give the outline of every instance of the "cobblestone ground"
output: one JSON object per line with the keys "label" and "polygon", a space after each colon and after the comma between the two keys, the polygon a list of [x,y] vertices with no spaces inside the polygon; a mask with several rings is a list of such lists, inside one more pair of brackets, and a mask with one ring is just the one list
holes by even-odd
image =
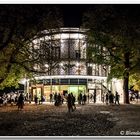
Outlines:
{"label": "cobblestone ground", "polygon": [[[78,105],[75,111],[71,113],[68,113],[66,104],[61,106],[57,107],[52,104],[42,104],[44,105],[25,104],[23,111],[18,111],[16,106],[11,106],[9,105],[5,107],[0,107],[0,136],[111,136],[130,135],[134,136],[136,135],[140,135],[140,121],[139,123],[140,115],[140,105],[107,105],[109,106],[103,105],[96,105],[92,104],[82,105]],[[134,132],[138,132],[135,135]]]}

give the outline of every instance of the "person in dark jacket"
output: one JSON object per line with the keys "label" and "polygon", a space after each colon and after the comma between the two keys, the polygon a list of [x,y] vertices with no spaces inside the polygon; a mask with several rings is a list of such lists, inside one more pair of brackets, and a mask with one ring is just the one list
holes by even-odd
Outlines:
{"label": "person in dark jacket", "polygon": [[72,101],[72,109],[73,111],[76,110],[75,100],[76,100],[74,95],[72,94],[74,93],[71,93]]}
{"label": "person in dark jacket", "polygon": [[17,106],[18,104],[18,110],[21,109],[22,111],[24,104],[24,98],[22,93],[21,93],[18,99]]}
{"label": "person in dark jacket", "polygon": [[115,99],[115,104],[119,103],[117,104],[120,105],[119,100],[120,96],[116,90]]}
{"label": "person in dark jacket", "polygon": [[81,92],[78,96],[78,104],[81,104],[82,100],[82,96]]}
{"label": "person in dark jacket", "polygon": [[85,94],[84,94],[82,98],[82,104],[85,105],[86,103],[87,98]]}
{"label": "person in dark jacket", "polygon": [[37,106],[38,103],[38,98],[36,94],[34,97],[34,101]]}
{"label": "person in dark jacket", "polygon": [[94,89],[93,96],[94,103],[96,103],[96,89]]}
{"label": "person in dark jacket", "polygon": [[67,98],[67,102],[68,112],[71,113],[69,112],[73,111],[72,104],[72,98],[71,94],[68,94]]}
{"label": "person in dark jacket", "polygon": [[108,105],[109,98],[109,94],[107,92],[106,94],[106,98],[105,99],[106,105]]}

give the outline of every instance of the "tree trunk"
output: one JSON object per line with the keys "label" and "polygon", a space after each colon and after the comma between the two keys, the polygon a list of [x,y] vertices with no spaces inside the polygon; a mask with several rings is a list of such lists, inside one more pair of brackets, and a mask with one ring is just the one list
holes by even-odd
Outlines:
{"label": "tree trunk", "polygon": [[128,90],[129,78],[129,73],[126,73],[126,77],[125,75],[123,84],[124,96],[124,102],[125,104],[129,104],[129,94]]}
{"label": "tree trunk", "polygon": [[123,87],[124,93],[124,102],[125,104],[129,104],[130,103],[129,100],[129,93],[128,89],[129,81],[129,70],[130,66],[129,59],[130,53],[128,52],[127,51],[124,55],[124,67],[125,65],[124,79]]}

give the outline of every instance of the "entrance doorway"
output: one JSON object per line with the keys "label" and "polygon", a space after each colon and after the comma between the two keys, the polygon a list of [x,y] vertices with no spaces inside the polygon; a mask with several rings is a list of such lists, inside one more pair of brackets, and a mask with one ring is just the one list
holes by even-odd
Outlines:
{"label": "entrance doorway", "polygon": [[42,87],[38,87],[34,88],[33,86],[32,91],[32,100],[34,100],[35,94],[38,98],[39,99],[40,99],[42,94]]}

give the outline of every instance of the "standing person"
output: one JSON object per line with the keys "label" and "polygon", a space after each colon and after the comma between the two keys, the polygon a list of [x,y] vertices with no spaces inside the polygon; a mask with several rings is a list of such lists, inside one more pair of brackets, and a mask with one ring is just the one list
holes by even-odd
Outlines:
{"label": "standing person", "polygon": [[57,106],[58,102],[58,97],[57,92],[55,92],[54,97],[54,105]]}
{"label": "standing person", "polygon": [[58,100],[58,106],[62,104],[62,102],[60,101],[62,101],[60,93],[58,93],[58,98],[57,96]]}
{"label": "standing person", "polygon": [[73,111],[76,110],[75,99],[75,95],[74,97],[72,93],[71,92],[72,102],[72,109]]}
{"label": "standing person", "polygon": [[107,105],[108,105],[109,97],[108,91],[106,94],[106,100],[105,98],[106,104]]}
{"label": "standing person", "polygon": [[54,102],[53,101],[53,94],[51,92],[49,96],[50,96],[50,103]]}
{"label": "standing person", "polygon": [[87,98],[85,94],[84,93],[82,100],[82,104],[85,105]]}
{"label": "standing person", "polygon": [[119,100],[120,96],[116,90],[115,99],[115,105],[117,101],[118,105],[120,105]]}
{"label": "standing person", "polygon": [[82,95],[81,92],[78,96],[78,104],[81,104],[82,99]]}
{"label": "standing person", "polygon": [[18,107],[18,111],[20,109],[23,109],[24,103],[24,98],[22,93],[21,93],[18,99],[18,104],[17,102]]}
{"label": "standing person", "polygon": [[94,89],[93,98],[95,104],[96,102],[96,89]]}
{"label": "standing person", "polygon": [[45,103],[45,98],[42,94],[41,97],[41,103],[42,105],[44,101]]}
{"label": "standing person", "polygon": [[36,94],[34,97],[35,104],[37,105],[38,103],[38,98]]}
{"label": "standing person", "polygon": [[72,104],[72,99],[71,94],[68,94],[67,98],[67,102],[68,112],[71,113],[69,112],[73,111]]}
{"label": "standing person", "polygon": [[110,90],[109,93],[109,102],[111,106],[114,102],[114,96],[111,92]]}

